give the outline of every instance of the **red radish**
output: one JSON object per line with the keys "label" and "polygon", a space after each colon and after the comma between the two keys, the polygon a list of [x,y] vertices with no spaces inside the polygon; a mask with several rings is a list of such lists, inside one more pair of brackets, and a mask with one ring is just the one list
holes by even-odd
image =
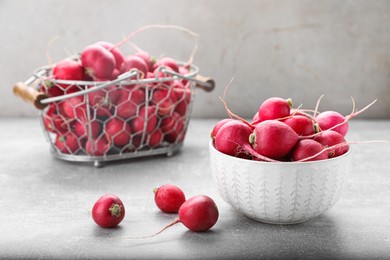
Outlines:
{"label": "red radish", "polygon": [[242,122],[237,120],[232,121],[227,123],[222,126],[217,133],[215,137],[215,148],[219,151],[226,154],[233,156],[237,156],[245,152],[243,148],[245,145],[249,143],[249,137],[253,130],[246,124]]}
{"label": "red radish", "polygon": [[284,99],[277,97],[273,97],[264,101],[261,105],[258,112],[259,120],[260,121],[279,119],[287,117],[290,115],[290,109],[292,105],[292,103],[291,99]]}
{"label": "red radish", "polygon": [[103,156],[108,152],[110,148],[110,144],[106,136],[107,135],[102,135],[97,138],[98,139],[88,138],[88,139],[85,146],[86,150],[89,155],[99,156]]}
{"label": "red radish", "polygon": [[115,85],[113,85],[103,89],[99,89],[89,93],[88,96],[89,102],[92,107],[93,107],[95,112],[97,116],[111,116],[111,112],[110,111],[112,110],[113,106],[117,101],[119,97],[119,93]]}
{"label": "red radish", "polygon": [[[347,135],[348,129],[348,121],[346,121],[345,117],[340,114],[340,113],[333,111],[325,111],[316,116],[316,120],[321,130],[324,130],[331,129],[339,133],[343,136]],[[336,127],[334,126],[339,125]]]}
{"label": "red radish", "polygon": [[57,113],[57,108],[56,104],[50,104],[48,107],[47,111],[43,114],[43,122],[46,129],[51,132],[60,134],[64,134],[69,131],[69,125],[65,118]]}
{"label": "red radish", "polygon": [[134,55],[139,57],[143,59],[147,65],[149,73],[150,72],[153,70],[153,65],[155,61],[153,59],[149,53],[145,51],[141,50],[139,51],[137,51]]}
{"label": "red radish", "polygon": [[100,41],[100,42],[95,43],[102,46],[106,49],[112,53],[115,59],[115,67],[118,73],[124,60],[123,54],[122,53],[119,48],[114,45],[114,44],[104,41]]}
{"label": "red radish", "polygon": [[205,195],[197,195],[189,199],[182,204],[179,210],[179,217],[177,218],[158,232],[150,236],[142,237],[138,238],[147,238],[155,236],[161,233],[170,227],[178,223],[181,223],[190,230],[194,232],[205,232],[212,228],[217,222],[219,217],[219,212],[217,206],[213,200],[209,197]]}
{"label": "red radish", "polygon": [[95,223],[102,227],[107,228],[111,228],[116,226],[124,219],[125,213],[125,208],[122,202],[118,196],[111,194],[106,194],[99,198],[95,203],[92,210],[92,216]]}
{"label": "red radish", "polygon": [[184,139],[185,134],[183,130],[184,130],[184,126],[185,124],[184,119],[177,113],[175,112],[171,115],[169,115],[163,118],[161,122],[161,129],[164,134],[164,139],[169,142],[173,143],[177,141],[183,141]]}
{"label": "red radish", "polygon": [[160,210],[166,213],[174,213],[178,212],[183,203],[186,201],[184,192],[178,187],[174,185],[168,184],[166,184],[154,189],[154,199],[157,206]]}
{"label": "red radish", "polygon": [[266,120],[268,121],[263,121],[257,124],[253,132],[250,136],[250,142],[257,153],[266,157],[273,159],[283,159],[291,150],[294,146],[298,140],[298,135],[292,128],[285,124],[277,120]]}
{"label": "red radish", "polygon": [[331,147],[340,144],[345,143],[345,146],[340,146],[333,149],[328,150],[328,157],[331,158],[339,156],[345,153],[349,150],[349,146],[346,144],[346,140],[345,139],[342,135],[335,131],[331,130],[327,130],[321,132],[314,137],[314,140],[320,143],[326,148],[327,147]]}
{"label": "red radish", "polygon": [[68,132],[62,135],[57,135],[55,142],[55,146],[58,148],[60,152],[68,154],[75,154],[80,148],[80,144],[76,135],[70,132]]}
{"label": "red radish", "polygon": [[82,52],[81,55],[81,61],[83,66],[86,70],[86,73],[95,79],[99,79],[103,80],[110,79],[114,70],[116,66],[115,59],[114,55],[112,53],[102,46],[97,44],[87,46]]}
{"label": "red radish", "polygon": [[55,64],[52,72],[55,79],[64,80],[84,80],[85,77],[84,70],[80,62],[75,60],[69,59],[64,59]]}
{"label": "red radish", "polygon": [[176,98],[175,111],[179,113],[180,115],[184,116],[191,101],[191,90],[189,85],[185,85],[179,80],[175,80],[171,82],[171,87],[176,96]]}
{"label": "red radish", "polygon": [[102,125],[97,120],[93,120],[89,122],[84,122],[77,120],[75,120],[73,126],[72,124],[72,128],[75,134],[79,137],[86,137],[90,135],[90,133],[92,138],[97,138],[100,134],[102,129]]}
{"label": "red radish", "polygon": [[177,73],[179,73],[179,67],[177,63],[173,58],[167,57],[163,57],[155,62],[154,67],[154,71],[160,67],[163,66],[167,67],[167,69],[170,69]]}
{"label": "red radish", "polygon": [[120,70],[121,74],[131,70],[132,69],[136,69],[141,73],[140,77],[143,78],[144,78],[148,71],[148,66],[145,61],[141,58],[137,56],[133,55],[130,55],[125,58]]}
{"label": "red radish", "polygon": [[154,132],[149,135],[148,136],[147,140],[147,144],[152,148],[158,147],[162,142],[164,138],[164,137],[160,129],[156,129]]}
{"label": "red radish", "polygon": [[120,119],[116,118],[112,117],[114,118],[111,118],[106,122],[105,127],[105,133],[107,134],[108,138],[115,146],[122,147],[128,144],[130,140],[132,131],[130,125],[124,121]]}
{"label": "red radish", "polygon": [[[156,107],[154,106],[148,106],[147,110],[146,107],[142,106],[140,110],[139,115],[132,120],[131,123],[132,128],[134,132],[134,133],[138,134],[143,132],[145,127],[146,134],[149,134],[153,132],[153,131],[156,127],[158,122],[158,118],[156,114]],[[145,122],[146,120],[146,124],[145,126]]]}
{"label": "red radish", "polygon": [[114,80],[118,78],[118,77],[121,73],[120,70],[115,68],[113,71],[112,76],[111,74],[110,80]]}
{"label": "red radish", "polygon": [[156,105],[158,112],[158,114],[162,116],[170,114],[175,108],[175,105],[177,101],[177,97],[175,93],[172,89],[163,87],[156,89],[152,92],[152,95],[151,100],[152,104]]}
{"label": "red radish", "polygon": [[213,128],[211,132],[211,138],[214,139],[215,139],[216,136],[220,128],[227,123],[230,122],[234,121],[234,119],[230,118],[225,118],[227,119],[223,119],[216,123]]}
{"label": "red radish", "polygon": [[126,86],[124,86],[118,89],[119,97],[119,98],[116,103],[117,104],[116,109],[116,115],[120,117],[125,120],[130,118],[136,115],[139,109],[142,105],[144,105],[146,97],[145,90],[137,87],[137,86],[132,87],[132,88]]}
{"label": "red radish", "polygon": [[74,97],[68,98],[59,103],[59,113],[70,119],[78,119],[84,122],[88,119],[87,107],[84,101],[84,97],[82,96],[76,96]]}
{"label": "red radish", "polygon": [[[64,59],[55,64],[52,70],[52,75],[55,80],[70,80],[79,81],[84,80],[85,76],[84,69],[79,61],[74,60],[70,59]],[[78,91],[79,89],[77,85],[73,85],[61,83],[56,83],[47,80],[43,82],[45,91],[50,96],[57,96],[74,92]]]}
{"label": "red radish", "polygon": [[[310,161],[323,160],[328,159],[328,154],[326,151],[322,152],[324,148],[320,143],[312,139],[302,139],[297,142],[292,151],[291,158],[294,161]],[[308,158],[317,155],[315,154],[319,154],[313,158],[307,159]]]}
{"label": "red radish", "polygon": [[314,125],[312,120],[305,116],[301,115],[295,115],[282,121],[284,123],[288,125],[300,136],[308,136],[314,134]]}

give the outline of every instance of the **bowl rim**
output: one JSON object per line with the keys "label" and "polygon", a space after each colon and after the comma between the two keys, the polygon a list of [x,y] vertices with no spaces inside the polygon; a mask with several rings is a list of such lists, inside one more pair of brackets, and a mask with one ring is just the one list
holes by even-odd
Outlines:
{"label": "bowl rim", "polygon": [[213,139],[211,138],[209,142],[209,149],[213,152],[223,157],[228,158],[231,160],[237,160],[238,162],[242,162],[250,164],[252,164],[281,165],[285,166],[292,165],[303,165],[318,164],[322,164],[334,161],[341,160],[346,157],[348,157],[351,153],[351,145],[349,145],[349,147],[348,151],[344,154],[340,156],[331,158],[324,160],[308,161],[300,162],[296,162],[290,161],[286,162],[280,161],[282,162],[274,162],[258,161],[245,159],[225,154],[219,151],[215,148]]}

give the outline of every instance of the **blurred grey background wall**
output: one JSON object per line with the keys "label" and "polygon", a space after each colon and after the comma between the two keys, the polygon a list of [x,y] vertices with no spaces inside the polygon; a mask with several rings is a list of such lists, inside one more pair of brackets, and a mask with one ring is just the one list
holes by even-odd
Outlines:
{"label": "blurred grey background wall", "polygon": [[[228,104],[232,111],[244,117],[251,117],[257,110],[261,102],[270,96],[291,97],[297,107],[300,103],[307,108],[314,108],[318,98],[324,94],[319,110],[333,109],[347,115],[352,110],[351,95],[356,100],[357,108],[361,108],[375,99],[379,101],[359,117],[364,118],[390,118],[390,0],[371,1],[367,0],[342,1],[338,0],[320,1],[171,0],[162,1],[122,0],[83,0],[0,0],[0,83],[0,116],[37,116],[37,110],[12,95],[12,84],[28,79],[35,69],[49,62],[48,55],[53,62],[80,51],[88,44],[101,40],[119,42],[126,35],[145,25],[154,24],[171,24],[183,26],[199,34],[199,41],[194,63],[199,66],[202,74],[213,77],[218,85],[212,93],[198,91],[192,117],[226,117],[226,113],[219,98],[230,80],[234,77],[226,97]],[[182,60],[189,58],[195,40],[187,34],[177,31],[152,29],[138,34],[133,39],[134,43],[155,55],[165,54]],[[132,51],[130,44],[122,48],[124,53]]]}

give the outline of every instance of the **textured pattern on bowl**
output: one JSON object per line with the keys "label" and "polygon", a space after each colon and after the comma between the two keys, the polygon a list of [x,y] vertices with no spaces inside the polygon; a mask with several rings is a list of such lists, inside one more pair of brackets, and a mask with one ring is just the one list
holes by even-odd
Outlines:
{"label": "textured pattern on bowl", "polygon": [[350,158],[350,152],[339,157],[327,160],[301,163],[293,162],[272,163],[247,160],[226,155],[216,150],[211,141],[209,146],[212,171],[214,180],[223,199],[241,213],[250,218],[263,222],[277,224],[291,224],[304,222],[321,214],[332,207],[339,199],[346,174],[349,168]]}

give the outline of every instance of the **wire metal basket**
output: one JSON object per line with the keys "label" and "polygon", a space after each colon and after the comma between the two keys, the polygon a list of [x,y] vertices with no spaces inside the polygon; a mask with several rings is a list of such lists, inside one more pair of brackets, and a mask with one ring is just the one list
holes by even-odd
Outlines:
{"label": "wire metal basket", "polygon": [[[46,138],[50,144],[52,153],[57,158],[68,161],[93,162],[95,166],[100,166],[102,162],[132,158],[165,154],[169,156],[174,154],[182,147],[191,115],[193,102],[195,98],[197,87],[210,92],[215,85],[213,80],[199,75],[199,68],[194,65],[189,65],[189,72],[186,76],[161,66],[153,78],[143,78],[137,70],[131,70],[121,75],[116,80],[101,82],[60,80],[48,79],[52,66],[41,67],[27,81],[16,83],[14,87],[14,94],[29,102],[33,103],[40,111],[41,124]],[[61,91],[62,95],[50,97],[46,95],[48,88]],[[180,61],[178,66],[185,66]]]}

